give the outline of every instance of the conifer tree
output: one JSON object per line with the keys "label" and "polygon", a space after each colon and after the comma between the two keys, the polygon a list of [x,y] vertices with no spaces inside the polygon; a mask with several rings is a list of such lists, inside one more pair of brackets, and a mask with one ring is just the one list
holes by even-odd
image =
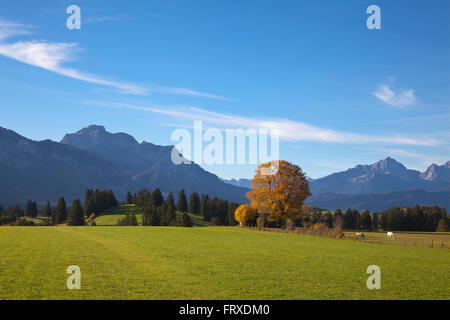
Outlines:
{"label": "conifer tree", "polygon": [[43,216],[46,217],[51,217],[52,215],[52,210],[49,200],[43,210]]}
{"label": "conifer tree", "polygon": [[190,196],[188,207],[188,211],[191,213],[195,214],[199,214],[200,212],[200,200],[199,196],[197,192],[192,192]]}
{"label": "conifer tree", "polygon": [[83,226],[84,224],[84,215],[80,200],[78,198],[73,201],[67,220],[69,226]]}
{"label": "conifer tree", "polygon": [[185,212],[187,211],[187,201],[184,189],[180,191],[177,206],[176,208],[178,211]]}
{"label": "conifer tree", "polygon": [[38,215],[38,208],[36,202],[33,201],[31,207],[31,217],[36,218]]}
{"label": "conifer tree", "polygon": [[24,210],[25,216],[30,217],[32,216],[32,200],[30,199],[28,199],[26,203],[25,212]]}
{"label": "conifer tree", "polygon": [[132,196],[130,192],[128,192],[126,198],[126,202],[127,204],[131,204],[133,203]]}
{"label": "conifer tree", "polygon": [[53,212],[53,222],[57,224],[63,223],[67,218],[67,210],[66,203],[64,197],[61,197],[58,202],[58,203]]}
{"label": "conifer tree", "polygon": [[173,197],[173,194],[170,192],[162,207],[163,208],[161,214],[161,224],[164,226],[168,226],[172,225],[175,221],[176,217],[176,210]]}
{"label": "conifer tree", "polygon": [[152,199],[153,205],[157,208],[161,206],[164,200],[161,192],[159,188],[157,188],[153,191],[152,195]]}

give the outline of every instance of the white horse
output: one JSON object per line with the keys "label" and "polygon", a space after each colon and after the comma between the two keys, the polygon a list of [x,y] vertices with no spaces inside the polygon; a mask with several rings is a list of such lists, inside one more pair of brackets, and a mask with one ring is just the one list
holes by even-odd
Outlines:
{"label": "white horse", "polygon": [[355,235],[355,238],[358,239],[365,239],[365,234],[361,232],[357,232]]}
{"label": "white horse", "polygon": [[392,232],[387,232],[387,239],[390,240],[395,240],[396,238],[394,233]]}

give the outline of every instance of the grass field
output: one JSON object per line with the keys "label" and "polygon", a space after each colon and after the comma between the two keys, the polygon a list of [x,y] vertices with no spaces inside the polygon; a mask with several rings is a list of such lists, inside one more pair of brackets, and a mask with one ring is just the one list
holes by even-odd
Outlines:
{"label": "grass field", "polygon": [[[133,204],[129,205],[124,205],[110,209],[104,212],[95,219],[96,224],[99,226],[113,226],[117,225],[118,219],[122,219],[128,212],[129,214],[134,213],[140,226],[142,223],[143,210]],[[202,216],[191,214],[190,215],[193,221],[195,227],[208,226],[211,224],[204,220]],[[178,215],[181,215],[180,211],[175,213]]]}
{"label": "grass field", "polygon": [[[177,227],[0,227],[0,299],[450,299],[450,250],[400,246],[331,239],[307,235],[267,232],[231,227],[182,228]],[[381,290],[368,290],[366,286],[367,277],[366,270],[368,265],[378,265],[381,269]],[[81,290],[67,290],[66,285],[68,265],[78,265],[81,269]]]}

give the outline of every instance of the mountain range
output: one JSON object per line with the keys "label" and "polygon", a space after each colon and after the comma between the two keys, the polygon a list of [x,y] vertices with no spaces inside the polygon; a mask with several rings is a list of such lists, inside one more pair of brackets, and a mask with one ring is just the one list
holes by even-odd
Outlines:
{"label": "mountain range", "polygon": [[388,192],[409,190],[419,188],[427,191],[450,190],[450,161],[440,166],[433,163],[425,172],[407,169],[404,165],[389,157],[385,159],[370,165],[358,165],[345,171],[335,173],[319,179],[311,180],[309,182],[311,193],[315,195],[324,193],[359,194],[384,193]]}
{"label": "mountain range", "polygon": [[86,188],[112,189],[120,199],[124,199],[127,192],[136,192],[143,188],[152,190],[158,187],[164,193],[171,191],[176,194],[183,188],[188,195],[194,191],[239,202],[246,202],[245,194],[248,190],[222,182],[217,176],[204,170],[196,164],[185,164],[175,165],[171,160],[172,146],[160,146],[145,142],[139,143],[130,135],[123,133],[108,133],[103,126],[90,126],[72,134],[68,134],[59,142],[30,140],[8,129],[0,128],[0,203],[4,205],[23,203],[29,198],[41,203],[48,200],[54,202],[62,195],[69,201],[77,197],[83,197]]}
{"label": "mountain range", "polygon": [[328,193],[313,195],[306,200],[306,204],[316,207],[331,210],[339,208],[344,209],[350,208],[358,210],[366,209],[372,212],[379,212],[394,207],[412,207],[416,205],[425,206],[432,206],[437,205],[441,207],[445,207],[447,211],[450,211],[450,191],[427,191],[420,189],[412,189],[414,190],[387,192],[389,193],[357,194],[358,195]]}
{"label": "mountain range", "polygon": [[402,164],[389,157],[385,159],[370,165],[358,165],[345,171],[335,173],[319,179],[314,180],[310,179],[309,183],[312,196],[307,199],[306,203],[316,207],[331,209],[341,208],[364,209],[371,211],[378,211],[397,206],[406,206],[423,205],[427,206],[438,205],[450,210],[450,160],[442,165],[432,164],[423,172],[408,169]]}
{"label": "mountain range", "polygon": [[[58,143],[50,140],[34,141],[26,138],[13,131],[0,127],[0,205],[22,204],[29,198],[41,203],[48,201],[54,202],[63,194],[68,202],[77,197],[83,198],[86,188],[101,189],[112,189],[120,199],[124,199],[126,192],[136,192],[141,189],[153,190],[158,187],[164,193],[171,191],[176,194],[183,188],[188,195],[194,191],[238,202],[247,202],[245,194],[251,187],[251,181],[247,179],[237,179],[226,180],[206,171],[195,163],[175,165],[171,160],[172,146],[161,146],[148,142],[137,142],[132,136],[125,133],[110,133],[102,126],[93,125],[67,135]],[[326,209],[345,208],[380,210],[399,205],[440,205],[450,209],[450,161],[442,165],[433,164],[423,172],[409,169],[390,157],[370,165],[358,165],[345,171],[334,173],[319,179],[308,178],[312,195],[306,203]]]}

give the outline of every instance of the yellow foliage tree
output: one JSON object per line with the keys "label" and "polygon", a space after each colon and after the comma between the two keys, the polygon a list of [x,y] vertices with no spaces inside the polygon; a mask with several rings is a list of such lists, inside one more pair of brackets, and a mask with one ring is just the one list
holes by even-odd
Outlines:
{"label": "yellow foliage tree", "polygon": [[[258,166],[255,177],[252,180],[252,190],[246,194],[250,201],[253,209],[258,210],[259,214],[268,215],[269,220],[278,220],[295,219],[301,215],[303,203],[310,194],[308,182],[305,175],[299,166],[290,163],[286,161],[278,161],[264,163]],[[266,174],[270,172],[274,174]]]}
{"label": "yellow foliage tree", "polygon": [[235,219],[240,223],[240,227],[246,225],[248,221],[253,220],[255,219],[256,215],[255,210],[250,206],[246,204],[242,204],[236,209],[235,214]]}

